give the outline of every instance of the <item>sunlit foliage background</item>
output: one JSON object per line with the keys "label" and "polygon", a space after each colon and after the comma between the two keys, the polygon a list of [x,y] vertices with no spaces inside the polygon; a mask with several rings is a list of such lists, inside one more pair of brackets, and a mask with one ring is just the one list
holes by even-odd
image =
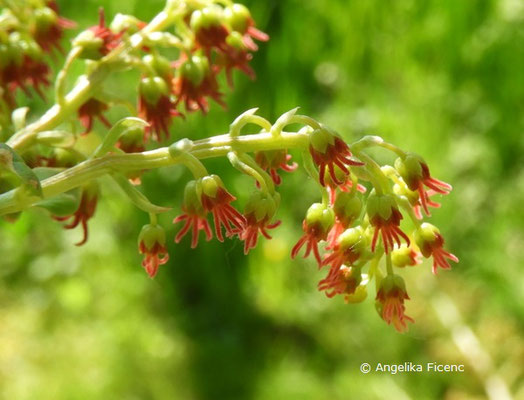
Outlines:
{"label": "sunlit foliage background", "polygon": [[[215,106],[206,118],[197,113],[173,126],[172,138],[196,138],[224,132],[237,114],[258,105],[261,114],[272,120],[293,107],[337,129],[348,141],[373,133],[425,157],[435,176],[453,184],[455,189],[431,219],[447,238],[448,246],[462,261],[452,269],[432,276],[429,262],[403,272],[411,299],[406,310],[417,322],[402,336],[382,322],[374,310],[372,291],[362,305],[345,305],[340,297],[330,300],[315,289],[322,275],[311,261],[289,260],[290,249],[301,233],[300,223],[307,206],[317,199],[317,192],[302,171],[286,176],[282,188],[283,205],[278,215],[284,222],[272,241],[264,241],[246,258],[238,241],[200,243],[198,250],[190,250],[187,240],[176,246],[172,242],[175,230],[170,221],[178,213],[183,185],[190,175],[179,167],[150,172],[144,178],[144,190],[156,202],[175,209],[160,219],[169,234],[171,259],[151,281],[141,268],[135,240],[147,217],[124,200],[122,193],[103,180],[103,200],[90,227],[90,241],[80,249],[74,246],[81,232],[65,231],[43,211],[28,211],[14,225],[2,222],[0,232],[0,397],[9,399],[483,399],[489,395],[500,400],[507,389],[516,398],[524,398],[522,361],[524,356],[523,333],[524,170],[522,153],[524,142],[524,4],[517,0],[456,1],[452,0],[418,1],[414,0],[247,1],[260,27],[271,35],[271,42],[263,44],[253,63],[259,77],[254,83],[237,74],[235,92],[227,91],[228,111]],[[96,24],[97,7],[103,4],[109,17],[120,11],[147,20],[162,8],[162,0],[61,1],[62,14],[77,21],[82,28]],[[360,363],[406,363],[465,363],[466,373],[360,374]],[[252,182],[234,172],[222,159],[207,163],[212,171],[221,174],[241,203],[252,188]],[[125,98],[136,86],[137,74],[116,77],[105,89]],[[32,108],[33,119],[46,108],[38,98],[20,100]],[[126,108],[114,107],[109,116],[112,122],[126,115]],[[387,153],[375,153],[384,162],[393,161]]]}

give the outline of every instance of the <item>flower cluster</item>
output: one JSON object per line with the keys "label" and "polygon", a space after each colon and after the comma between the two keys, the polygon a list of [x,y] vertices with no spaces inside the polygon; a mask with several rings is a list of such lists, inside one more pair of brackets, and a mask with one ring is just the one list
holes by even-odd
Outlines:
{"label": "flower cluster", "polygon": [[74,22],[68,20],[60,16],[56,1],[48,1],[40,4],[40,2],[24,4],[28,9],[23,19],[9,9],[5,9],[2,15],[2,23],[0,27],[0,100],[4,102],[8,109],[12,110],[16,107],[15,94],[18,88],[27,95],[31,96],[30,87],[40,96],[44,98],[43,88],[50,85],[50,77],[51,71],[46,56],[51,55],[55,49],[62,51],[60,43],[66,29],[70,29],[75,26]]}
{"label": "flower cluster", "polygon": [[[328,271],[318,284],[318,290],[323,292],[330,298],[341,294],[347,303],[362,302],[366,297],[370,282],[376,281],[376,307],[381,318],[400,332],[406,331],[413,319],[405,314],[405,300],[409,300],[403,279],[393,269],[419,265],[421,257],[433,258],[433,273],[437,273],[437,268],[450,269],[449,261],[458,262],[458,258],[444,249],[444,239],[436,227],[418,219],[417,208],[426,209],[428,195],[426,187],[440,194],[449,194],[451,186],[432,177],[424,160],[419,156],[395,148],[397,154],[403,155],[395,162],[395,167],[389,166],[378,167],[375,161],[363,152],[363,146],[349,146],[338,134],[324,126],[312,123],[313,126],[298,131],[306,137],[304,163],[311,167],[305,168],[321,189],[322,201],[310,205],[302,224],[303,234],[291,251],[291,257],[296,258],[302,250],[304,257],[313,256],[319,268]],[[276,171],[279,167],[289,171],[295,170],[299,164],[288,165],[291,157],[287,149],[254,151],[253,158],[244,153],[241,159],[231,155],[230,160],[236,168],[256,179],[257,189],[251,194],[241,214],[232,204],[236,199],[225,187],[218,175],[206,175],[190,181],[185,188],[181,215],[174,219],[174,223],[183,223],[175,237],[175,242],[179,243],[185,235],[192,231],[191,248],[198,246],[199,231],[203,231],[208,241],[215,237],[220,241],[235,237],[244,242],[244,254],[256,247],[259,235],[271,240],[269,231],[279,226],[281,222],[274,219],[281,199],[275,187],[283,181]],[[406,216],[416,228],[409,234],[402,224]],[[386,276],[380,269],[380,262],[385,258]],[[194,159],[200,166],[200,170],[206,169],[198,160]],[[212,216],[213,230],[207,216]],[[288,123],[294,122],[291,116]]]}
{"label": "flower cluster", "polygon": [[[382,319],[403,333],[413,319],[405,314],[408,293],[399,269],[421,265],[421,258],[433,258],[433,274],[459,259],[444,248],[445,241],[438,228],[423,219],[430,216],[430,208],[441,207],[434,197],[450,194],[452,186],[433,177],[422,156],[404,151],[378,137],[366,137],[350,145],[338,133],[307,116],[296,114],[297,108],[284,114],[273,125],[250,109],[233,121],[228,134],[194,141],[185,138],[165,148],[145,152],[148,143],[168,139],[175,118],[194,112],[208,113],[211,102],[227,107],[219,84],[221,73],[233,88],[233,71],[237,69],[253,79],[254,73],[249,63],[260,42],[268,41],[269,36],[257,29],[247,7],[223,0],[172,1],[148,24],[132,16],[118,14],[108,25],[103,8],[99,12],[98,23],[77,35],[55,84],[55,104],[36,122],[26,125],[26,108],[16,109],[15,96],[19,89],[29,95],[33,90],[44,98],[43,88],[50,86],[47,56],[64,50],[60,41],[74,23],[60,16],[55,1],[19,0],[19,5],[2,11],[0,29],[0,133],[15,132],[6,144],[0,142],[0,215],[12,215],[31,206],[46,208],[67,229],[82,227],[83,237],[78,246],[88,240],[88,221],[94,216],[99,198],[98,178],[109,173],[133,204],[149,214],[151,220],[138,235],[138,252],[144,256],[142,266],[152,279],[169,259],[165,231],[157,222],[157,214],[170,209],[152,204],[138,188],[143,170],[181,163],[194,175],[184,188],[181,212],[173,221],[178,230],[173,241],[179,244],[188,234],[191,248],[197,248],[201,232],[206,240],[241,240],[245,254],[256,248],[262,237],[269,240],[281,221],[276,217],[282,198],[278,191],[284,179],[301,165],[320,192],[320,199],[311,202],[302,223],[302,235],[291,249],[291,258],[312,257],[324,275],[317,288],[329,298],[342,295],[346,303],[363,302],[373,280],[376,288],[375,306]],[[201,160],[213,157],[226,157],[234,168],[255,181],[242,209],[219,175],[209,173]],[[136,88],[137,104],[107,93],[102,82],[130,69],[138,70]],[[91,142],[100,142],[90,155],[77,142],[76,123],[81,125],[86,136],[100,121],[108,131]],[[365,151],[378,145],[398,156],[393,165],[381,165]],[[66,95],[73,62],[85,62],[86,72]],[[115,105],[124,105],[131,115],[113,124],[106,114]],[[241,130],[247,124],[258,125],[259,132],[243,136]],[[299,131],[284,132],[284,127],[302,125]],[[291,162],[294,149],[303,157],[298,162]]]}
{"label": "flower cluster", "polygon": [[[233,3],[227,6],[221,6],[212,2],[188,8],[187,14],[175,26],[176,33],[183,38],[182,42],[172,39],[170,44],[180,49],[178,59],[171,61],[161,55],[159,47],[165,44],[152,41],[138,49],[143,55],[138,54],[135,63],[139,65],[143,73],[138,86],[138,116],[150,124],[145,130],[144,143],[151,139],[158,141],[168,138],[170,127],[174,117],[184,117],[183,112],[193,112],[199,110],[205,114],[210,110],[209,99],[226,108],[218,81],[218,76],[224,70],[229,84],[233,88],[232,70],[238,69],[254,79],[254,72],[248,64],[258,47],[253,40],[266,41],[270,38],[257,29],[249,11],[245,6]],[[128,18],[124,21],[121,17],[106,28],[103,11],[101,11],[99,24],[82,33],[75,39],[74,44],[82,48],[81,57],[94,60],[102,58],[118,47],[129,31],[140,31],[146,24]],[[94,117],[98,117],[104,123],[101,112],[109,107],[103,103],[93,108],[85,107],[78,111],[88,132]]]}

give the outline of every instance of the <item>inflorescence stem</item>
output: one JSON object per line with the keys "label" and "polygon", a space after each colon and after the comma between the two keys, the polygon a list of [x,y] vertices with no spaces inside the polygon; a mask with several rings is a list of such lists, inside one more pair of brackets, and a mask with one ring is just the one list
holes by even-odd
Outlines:
{"label": "inflorescence stem", "polygon": [[[44,200],[80,186],[87,181],[97,178],[109,173],[144,170],[184,163],[184,154],[177,156],[171,156],[168,147],[164,147],[141,153],[119,154],[109,154],[102,157],[88,160],[46,179],[41,182]],[[228,152],[249,152],[286,149],[306,149],[309,142],[308,133],[292,132],[284,132],[277,138],[273,137],[270,133],[265,131],[257,134],[232,137],[228,134],[221,135],[196,141],[187,153],[198,159],[202,159],[227,156]],[[20,211],[30,207],[42,199],[37,197],[29,197],[22,200],[18,198],[17,193],[18,188],[0,195],[0,216]]]}

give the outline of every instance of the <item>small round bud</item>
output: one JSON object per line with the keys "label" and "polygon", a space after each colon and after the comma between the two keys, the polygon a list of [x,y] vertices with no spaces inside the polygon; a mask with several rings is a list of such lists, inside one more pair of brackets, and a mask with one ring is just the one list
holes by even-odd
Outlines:
{"label": "small round bud", "polygon": [[420,180],[424,179],[426,172],[423,170],[426,169],[429,176],[429,170],[427,170],[427,165],[421,156],[414,153],[409,153],[403,158],[397,158],[394,165],[399,174],[406,183],[410,190],[414,191],[418,189]]}
{"label": "small round bud", "polygon": [[221,25],[221,21],[223,17],[221,8],[216,6],[210,6],[202,9],[194,11],[191,16],[190,22],[190,26],[193,31],[197,32],[201,29]]}
{"label": "small round bud", "polygon": [[354,293],[345,295],[344,300],[346,303],[350,303],[354,304],[363,302],[367,297],[367,285],[363,285],[361,284],[355,289]]}
{"label": "small round bud", "polygon": [[219,188],[224,188],[223,182],[219,176],[212,174],[214,175],[207,176],[201,179],[202,193],[208,197],[215,198],[217,194]]}
{"label": "small round bud", "polygon": [[320,153],[325,154],[327,150],[329,145],[334,145],[335,141],[335,137],[333,133],[331,133],[328,129],[324,128],[319,129],[315,129],[310,135],[310,146],[315,150]]}
{"label": "small round bud", "polygon": [[206,215],[201,202],[202,188],[201,181],[191,180],[186,185],[184,189],[183,203],[182,208],[188,213],[195,215]]}
{"label": "small round bud", "polygon": [[143,226],[139,235],[138,239],[139,247],[142,242],[147,250],[152,250],[155,246],[159,245],[161,246],[165,246],[165,232],[163,228],[159,225],[154,225],[148,224]]}
{"label": "small round bud", "polygon": [[225,8],[224,12],[224,16],[226,21],[231,27],[234,31],[242,33],[243,35],[250,26],[250,22],[252,19],[250,12],[247,7],[241,4],[236,3],[231,6]]}
{"label": "small round bud", "polygon": [[410,247],[403,243],[400,247],[393,250],[391,254],[391,258],[393,265],[399,268],[403,268],[407,266],[414,266],[418,264],[417,256],[418,254]]}
{"label": "small round bud", "polygon": [[142,78],[139,85],[139,93],[144,99],[147,103],[152,104],[156,104],[161,96],[169,96],[169,91],[166,81],[160,77],[156,76],[154,77],[150,77]]}
{"label": "small round bud", "polygon": [[355,254],[355,260],[358,259],[359,255],[366,250],[367,246],[367,241],[365,237],[364,232],[361,226],[358,227],[347,229],[338,236],[337,240],[337,244],[342,251],[346,250],[351,249],[353,254]]}
{"label": "small round bud", "polygon": [[178,71],[179,77],[190,81],[194,85],[192,86],[198,87],[209,73],[210,69],[209,62],[207,58],[200,55],[193,55],[190,60],[185,61],[181,66]]}
{"label": "small round bud", "polygon": [[271,220],[275,214],[279,204],[280,200],[280,196],[277,192],[273,196],[267,193],[260,191],[254,191],[250,196],[246,204],[244,209],[244,213],[246,216],[250,215],[254,215],[256,221]]}
{"label": "small round bud", "polygon": [[438,228],[431,224],[427,223],[422,223],[420,227],[416,230],[414,235],[416,244],[420,249],[425,258],[432,256],[434,244],[442,237]]}
{"label": "small round bud", "polygon": [[307,210],[305,222],[308,227],[315,226],[319,231],[318,233],[320,238],[324,239],[333,226],[335,221],[335,215],[333,209],[323,204],[319,203],[315,203]]}
{"label": "small round bud", "polygon": [[340,221],[346,226],[350,226],[360,215],[362,208],[362,202],[360,198],[353,192],[341,192],[336,196],[335,202],[333,206],[335,214]]}
{"label": "small round bud", "polygon": [[367,200],[366,210],[370,220],[377,216],[384,220],[388,220],[391,216],[394,209],[398,209],[394,196],[390,194],[377,195],[376,192],[372,191]]}
{"label": "small round bud", "polygon": [[48,29],[52,25],[56,24],[58,17],[55,12],[55,11],[48,7],[41,7],[34,10],[35,25],[37,31],[44,31]]}

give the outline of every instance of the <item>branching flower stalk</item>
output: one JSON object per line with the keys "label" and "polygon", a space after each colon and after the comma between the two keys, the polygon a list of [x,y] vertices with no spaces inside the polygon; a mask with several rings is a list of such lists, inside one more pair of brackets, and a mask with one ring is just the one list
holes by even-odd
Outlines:
{"label": "branching flower stalk", "polygon": [[[65,228],[83,227],[84,237],[77,245],[83,245],[88,239],[88,220],[94,216],[100,196],[97,178],[109,175],[131,202],[150,216],[150,221],[139,234],[138,250],[144,257],[142,265],[149,276],[154,277],[169,258],[165,231],[156,216],[171,209],[152,204],[138,188],[143,171],[179,164],[189,169],[194,178],[185,185],[182,212],[172,222],[180,227],[174,239],[179,244],[189,233],[192,248],[197,247],[201,232],[207,240],[233,238],[243,241],[246,254],[258,245],[259,235],[268,239],[281,222],[275,219],[282,199],[278,190],[283,178],[280,172],[291,173],[301,165],[319,189],[319,200],[308,209],[302,225],[303,234],[291,251],[291,257],[312,255],[320,268],[328,271],[317,287],[328,296],[342,295],[347,303],[364,301],[371,282],[375,281],[377,311],[384,320],[402,333],[413,319],[406,315],[404,301],[410,299],[398,269],[419,264],[419,257],[433,257],[433,271],[450,268],[449,260],[458,262],[457,258],[443,248],[444,240],[437,227],[423,221],[424,214],[430,216],[429,207],[440,207],[431,197],[450,193],[451,186],[432,177],[425,161],[414,153],[406,152],[376,136],[368,136],[348,145],[339,134],[311,117],[298,114],[298,109],[289,110],[273,123],[256,114],[256,109],[248,110],[233,121],[227,133],[198,140],[182,139],[158,148],[154,143],[169,140],[172,120],[197,111],[208,113],[210,99],[225,108],[217,78],[223,72],[233,88],[232,71],[238,69],[252,79],[255,75],[248,62],[258,47],[255,41],[267,41],[270,37],[258,30],[247,7],[224,0],[171,0],[148,25],[132,16],[118,14],[108,26],[103,9],[99,13],[99,23],[77,36],[54,85],[55,104],[35,122],[26,125],[27,108],[16,108],[14,93],[19,90],[30,95],[29,86],[45,97],[42,88],[50,85],[46,56],[62,47],[59,42],[65,29],[73,29],[74,23],[60,16],[55,1],[8,3],[0,18],[0,110],[1,136],[10,138],[0,145],[0,216],[13,222],[19,213],[34,207],[47,209],[54,220],[66,221]],[[136,109],[124,101],[132,114],[113,124],[104,114],[109,107],[122,101],[104,93],[103,85],[114,73],[137,69],[142,73],[138,84]],[[232,167],[255,180],[252,192],[241,213],[234,206],[236,199],[219,176],[208,171],[202,161],[219,157],[227,159]],[[77,145],[77,118],[83,126],[83,135],[101,133],[100,144],[93,153],[85,154]],[[398,157],[393,166],[380,166],[366,151],[374,146],[393,152]],[[86,71],[68,93],[66,89],[72,63],[85,62]],[[164,48],[177,49],[179,58],[171,61],[162,55]],[[243,128],[249,124],[257,126],[259,133],[243,134]],[[411,222],[415,230],[406,234],[405,218]],[[302,154],[301,162],[292,162],[292,153]],[[100,131],[97,120],[109,128]],[[294,131],[287,128],[298,124],[302,127]]]}

